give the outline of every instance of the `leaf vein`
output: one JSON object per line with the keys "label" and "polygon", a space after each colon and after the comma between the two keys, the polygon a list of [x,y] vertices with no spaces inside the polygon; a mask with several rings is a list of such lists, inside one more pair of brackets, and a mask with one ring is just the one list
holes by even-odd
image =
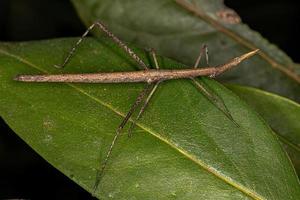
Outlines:
{"label": "leaf vein", "polygon": [[[224,174],[220,172],[216,169],[195,156],[191,154],[179,146],[173,143],[166,138],[163,137],[163,136],[140,123],[136,123],[136,125],[142,129],[158,139],[168,145],[172,148],[180,153],[187,158],[201,167],[209,173],[220,179],[234,188],[242,192],[250,197],[254,199],[261,200],[265,199],[260,195],[258,194],[254,191],[242,185],[238,182],[232,179]],[[118,115],[125,118],[125,114],[119,111],[109,104],[99,99],[76,86],[74,85],[69,83],[65,83],[76,91],[81,93],[85,95],[98,103],[104,107],[105,107],[109,109]],[[33,68],[41,71],[45,73],[49,73],[47,71],[43,69],[21,57],[10,53],[2,49],[0,49],[0,53],[11,57]]]}

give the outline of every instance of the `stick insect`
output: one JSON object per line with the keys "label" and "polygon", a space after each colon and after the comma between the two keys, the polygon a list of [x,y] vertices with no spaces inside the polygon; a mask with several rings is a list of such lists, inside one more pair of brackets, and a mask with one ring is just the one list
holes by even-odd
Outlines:
{"label": "stick insect", "polygon": [[205,54],[207,66],[208,64],[208,55],[207,46],[205,45],[201,48],[200,53],[193,67],[189,69],[160,69],[155,52],[151,51],[152,58],[156,69],[150,69],[137,54],[136,54],[124,43],[106,28],[106,26],[100,22],[96,22],[91,25],[72,48],[62,64],[62,65],[56,67],[62,68],[67,64],[82,41],[93,28],[97,27],[102,31],[130,56],[138,65],[142,70],[137,71],[123,72],[100,73],[80,74],[65,74],[43,75],[18,75],[13,79],[17,81],[28,82],[58,82],[81,83],[118,83],[141,82],[145,82],[146,84],[145,88],[139,94],[121,123],[118,127],[115,135],[107,152],[101,167],[97,172],[97,176],[94,186],[94,192],[96,191],[114,146],[120,135],[122,130],[138,107],[140,106],[140,109],[135,118],[131,120],[131,123],[128,134],[130,136],[135,124],[141,117],[146,108],[158,87],[161,82],[172,79],[180,79],[184,78],[191,79],[195,86],[228,117],[231,121],[235,122],[226,107],[223,101],[217,96],[212,94],[212,92],[195,78],[203,76],[215,77],[229,70],[240,63],[256,54],[258,50],[254,50],[234,58],[226,63],[218,66],[205,68],[198,68],[202,56]]}

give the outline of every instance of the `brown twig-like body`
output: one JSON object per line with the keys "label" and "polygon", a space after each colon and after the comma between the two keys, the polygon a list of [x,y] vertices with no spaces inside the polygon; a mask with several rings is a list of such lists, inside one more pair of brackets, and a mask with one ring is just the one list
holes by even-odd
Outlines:
{"label": "brown twig-like body", "polygon": [[150,83],[157,82],[165,80],[185,78],[189,78],[201,76],[215,76],[221,74],[237,65],[244,60],[256,54],[257,50],[255,50],[233,59],[227,63],[216,67],[202,68],[196,68],[173,70],[153,69],[147,70],[124,72],[98,73],[86,74],[67,74],[45,75],[20,75],[14,78],[18,81],[29,82],[61,82],[84,83],[116,83],[139,82],[145,82]]}
{"label": "brown twig-like body", "polygon": [[236,66],[241,62],[256,54],[258,50],[252,51],[235,58],[224,64],[215,67],[203,68],[198,68],[202,56],[205,51],[206,61],[208,65],[208,53],[206,45],[203,46],[198,58],[193,68],[187,69],[159,69],[159,67],[154,51],[151,52],[155,63],[156,69],[149,69],[147,65],[143,62],[141,58],[112,33],[100,22],[94,22],[87,30],[77,42],[66,57],[62,65],[56,66],[60,68],[64,67],[68,62],[74,53],[76,48],[93,28],[97,27],[105,33],[137,63],[139,67],[143,69],[139,71],[102,73],[84,74],[65,74],[43,75],[18,75],[13,79],[17,81],[28,82],[54,82],[89,83],[116,83],[139,82],[147,82],[146,86],[142,92],[138,96],[118,128],[105,157],[102,163],[102,167],[97,173],[93,194],[95,193],[99,184],[104,171],[116,142],[120,135],[121,131],[132,116],[136,109],[142,104],[138,114],[132,122],[129,131],[129,136],[134,126],[135,122],[140,119],[141,116],[160,83],[165,80],[185,78],[191,79],[196,87],[215,105],[232,121],[236,124],[233,118],[227,108],[222,99],[210,92],[210,90],[193,78],[200,76],[204,76],[215,77]]}

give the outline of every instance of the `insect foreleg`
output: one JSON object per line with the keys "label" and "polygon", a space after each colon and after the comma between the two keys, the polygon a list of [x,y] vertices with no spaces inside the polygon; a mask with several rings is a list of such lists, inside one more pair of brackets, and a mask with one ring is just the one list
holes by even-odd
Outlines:
{"label": "insect foreleg", "polygon": [[59,68],[63,68],[69,61],[70,59],[73,55],[76,49],[80,44],[83,40],[94,27],[97,27],[102,31],[109,37],[120,47],[134,59],[138,64],[138,66],[145,70],[149,69],[148,68],[147,66],[138,55],[133,52],[128,46],[112,33],[105,27],[105,25],[100,22],[96,22],[92,24],[81,37],[75,44],[65,59],[62,65],[54,65]]}

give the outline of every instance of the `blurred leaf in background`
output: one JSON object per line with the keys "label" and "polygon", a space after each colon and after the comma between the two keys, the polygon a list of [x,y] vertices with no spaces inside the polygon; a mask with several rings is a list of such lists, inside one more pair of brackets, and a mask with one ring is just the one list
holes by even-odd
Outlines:
{"label": "blurred leaf in background", "polygon": [[150,47],[155,49],[161,54],[179,61],[188,65],[192,66],[202,44],[208,44],[210,52],[211,64],[215,65],[221,62],[224,57],[233,57],[242,52],[253,50],[257,48],[261,49],[259,56],[244,64],[239,68],[223,75],[221,79],[240,84],[253,86],[288,97],[299,102],[300,100],[300,68],[282,51],[244,24],[234,10],[225,7],[222,0],[155,0],[141,1],[137,0],[125,1],[96,0],[72,0],[82,20],[88,25],[95,21],[100,20],[107,24],[109,28],[120,37],[126,41],[138,44],[142,47]]}

